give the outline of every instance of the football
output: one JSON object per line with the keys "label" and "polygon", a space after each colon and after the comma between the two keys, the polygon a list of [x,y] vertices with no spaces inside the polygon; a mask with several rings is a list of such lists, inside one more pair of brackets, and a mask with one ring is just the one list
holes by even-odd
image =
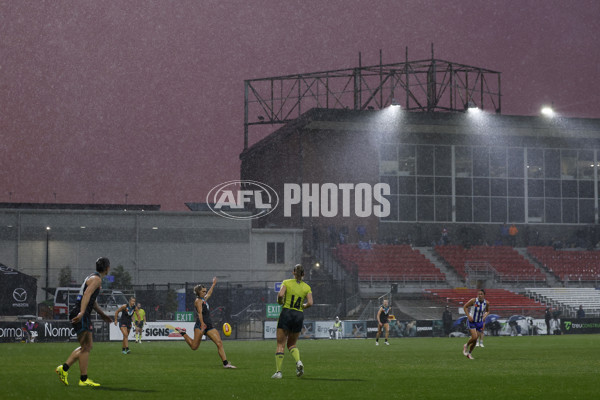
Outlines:
{"label": "football", "polygon": [[222,329],[225,336],[230,336],[232,332],[232,329],[229,323],[224,323]]}

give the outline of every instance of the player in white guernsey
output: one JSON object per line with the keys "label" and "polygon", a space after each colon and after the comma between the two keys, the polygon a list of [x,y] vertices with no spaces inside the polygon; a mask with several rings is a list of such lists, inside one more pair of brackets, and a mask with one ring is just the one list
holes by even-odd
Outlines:
{"label": "player in white guernsey", "polygon": [[467,343],[463,347],[463,355],[470,359],[474,359],[471,354],[476,344],[478,336],[478,332],[482,332],[483,330],[485,319],[489,313],[489,303],[485,298],[485,293],[484,289],[479,289],[477,298],[473,298],[463,305],[463,309],[468,318],[469,331],[471,336]]}

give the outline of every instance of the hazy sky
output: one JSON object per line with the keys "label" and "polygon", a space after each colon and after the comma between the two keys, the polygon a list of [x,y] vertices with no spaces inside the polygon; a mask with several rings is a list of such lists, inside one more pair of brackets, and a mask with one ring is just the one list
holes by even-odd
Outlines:
{"label": "hazy sky", "polygon": [[225,181],[239,178],[239,154],[243,149],[243,123],[244,79],[356,67],[360,51],[363,65],[377,65],[381,48],[384,63],[403,62],[407,45],[410,60],[428,59],[434,42],[436,58],[502,72],[502,114],[536,115],[543,103],[551,103],[564,116],[600,118],[600,0],[481,1],[413,0],[344,1],[336,0],[274,0],[102,1],[94,0],[0,1],[0,202],[124,203],[128,203],[160,204],[163,210],[185,210],[184,202],[202,202],[210,188]]}

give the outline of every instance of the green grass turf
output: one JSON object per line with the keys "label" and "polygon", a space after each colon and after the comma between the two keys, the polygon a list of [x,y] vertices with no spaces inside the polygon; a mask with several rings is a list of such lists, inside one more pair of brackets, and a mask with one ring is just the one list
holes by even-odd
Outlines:
{"label": "green grass turf", "polygon": [[213,343],[204,341],[196,352],[182,342],[145,342],[141,345],[130,343],[131,355],[121,355],[120,343],[95,343],[90,359],[89,377],[103,385],[98,388],[78,387],[79,371],[77,363],[71,368],[68,388],[60,383],[54,370],[77,345],[72,343],[0,344],[2,367],[0,374],[0,399],[7,399],[163,399],[285,399],[289,398],[332,399],[396,398],[409,399],[595,399],[600,397],[600,335],[567,335],[528,337],[486,337],[484,349],[476,348],[473,354],[476,360],[468,360],[461,352],[465,338],[417,338],[393,339],[390,346],[374,346],[374,340],[305,340],[298,342],[306,373],[304,377],[296,379],[293,358],[286,350],[282,380],[270,379],[275,370],[275,341],[228,341],[224,343],[229,360],[238,366],[238,370],[224,370]]}

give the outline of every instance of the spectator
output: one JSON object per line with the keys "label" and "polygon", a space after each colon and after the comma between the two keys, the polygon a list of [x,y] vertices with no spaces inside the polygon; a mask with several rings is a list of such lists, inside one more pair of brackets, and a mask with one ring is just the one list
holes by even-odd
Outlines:
{"label": "spectator", "polygon": [[498,336],[501,328],[501,326],[500,324],[496,319],[489,324],[488,328],[490,331],[492,336]]}
{"label": "spectator", "polygon": [[450,312],[449,307],[450,306],[446,305],[442,317],[443,326],[445,335],[448,337],[451,331],[452,325],[453,320],[451,310]]}
{"label": "spectator", "polygon": [[514,247],[516,246],[516,237],[518,233],[518,230],[514,224],[512,224],[509,229],[510,243],[511,246]]}
{"label": "spectator", "polygon": [[559,310],[555,310],[552,314],[553,318],[551,322],[552,328],[551,327],[553,335],[561,335],[560,322],[561,324],[560,320],[559,315],[560,317],[561,311]]}
{"label": "spectator", "polygon": [[359,241],[364,240],[364,239],[366,236],[366,227],[362,225],[358,225],[356,229],[358,235]]}
{"label": "spectator", "polygon": [[445,246],[449,244],[448,230],[445,226],[442,230],[441,239],[441,245]]}
{"label": "spectator", "polygon": [[501,237],[501,241],[500,245],[503,245],[508,243],[509,230],[506,224],[503,224],[500,231]]}
{"label": "spectator", "polygon": [[38,323],[34,322],[32,318],[29,318],[25,323],[23,331],[24,331],[26,338],[26,343],[33,343],[35,340],[35,336],[37,336],[37,331]]}
{"label": "spectator", "polygon": [[577,311],[577,318],[580,319],[585,318],[585,312],[582,307],[582,305],[580,305],[578,310]]}
{"label": "spectator", "polygon": [[340,339],[342,327],[342,323],[338,316],[337,316],[332,328],[329,331],[330,335],[330,339]]}
{"label": "spectator", "polygon": [[551,318],[552,320],[552,315],[549,307],[547,307],[545,311],[545,322],[547,330],[547,335],[550,335],[551,333],[550,324]]}
{"label": "spectator", "polygon": [[529,335],[535,335],[539,334],[537,332],[538,329],[537,326],[535,326],[532,318],[527,318]]}

